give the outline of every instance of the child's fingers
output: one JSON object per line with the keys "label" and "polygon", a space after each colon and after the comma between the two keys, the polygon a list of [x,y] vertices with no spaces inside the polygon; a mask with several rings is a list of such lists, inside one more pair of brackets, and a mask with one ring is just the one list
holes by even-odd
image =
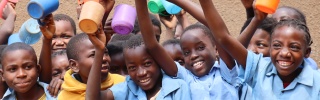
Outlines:
{"label": "child's fingers", "polygon": [[57,97],[59,90],[60,92],[61,86],[63,82],[61,79],[59,79],[54,88],[53,95],[55,97]]}

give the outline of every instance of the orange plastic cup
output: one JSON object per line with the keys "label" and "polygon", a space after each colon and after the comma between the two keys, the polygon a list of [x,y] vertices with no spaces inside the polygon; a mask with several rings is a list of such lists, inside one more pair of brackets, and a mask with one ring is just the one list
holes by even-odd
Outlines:
{"label": "orange plastic cup", "polygon": [[88,34],[93,34],[97,31],[101,24],[101,22],[103,18],[105,9],[104,8],[100,3],[92,1],[85,2],[82,8],[79,20],[79,26],[82,31]]}
{"label": "orange plastic cup", "polygon": [[261,11],[266,13],[271,14],[275,13],[276,10],[280,1],[281,0],[257,0],[255,5],[257,9]]}

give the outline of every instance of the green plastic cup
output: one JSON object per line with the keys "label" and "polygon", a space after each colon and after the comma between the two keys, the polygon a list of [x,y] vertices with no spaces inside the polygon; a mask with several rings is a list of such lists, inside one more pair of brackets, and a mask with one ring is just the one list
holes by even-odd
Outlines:
{"label": "green plastic cup", "polygon": [[151,0],[148,2],[148,6],[149,10],[153,13],[156,13],[157,14],[162,12],[166,10],[165,9],[161,1],[162,0]]}

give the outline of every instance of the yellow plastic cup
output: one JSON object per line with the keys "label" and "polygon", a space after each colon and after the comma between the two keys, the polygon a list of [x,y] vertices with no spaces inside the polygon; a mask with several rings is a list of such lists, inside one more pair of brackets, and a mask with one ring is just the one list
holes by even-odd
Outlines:
{"label": "yellow plastic cup", "polygon": [[258,10],[266,13],[271,14],[275,13],[276,10],[280,1],[281,0],[257,0],[255,5]]}

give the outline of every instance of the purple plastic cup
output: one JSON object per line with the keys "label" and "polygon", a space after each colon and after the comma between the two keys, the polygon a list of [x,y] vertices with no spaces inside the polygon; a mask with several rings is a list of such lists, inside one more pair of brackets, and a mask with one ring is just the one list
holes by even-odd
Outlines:
{"label": "purple plastic cup", "polygon": [[121,4],[116,6],[114,14],[111,25],[113,30],[117,33],[119,34],[123,34],[123,35],[131,33],[133,29],[137,13],[136,14],[136,9],[132,6],[125,4]]}

